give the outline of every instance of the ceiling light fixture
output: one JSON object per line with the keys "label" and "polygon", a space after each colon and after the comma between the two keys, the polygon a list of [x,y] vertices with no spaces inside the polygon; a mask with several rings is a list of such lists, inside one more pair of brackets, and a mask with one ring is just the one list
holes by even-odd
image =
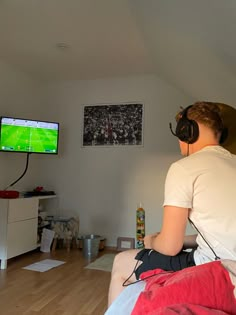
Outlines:
{"label": "ceiling light fixture", "polygon": [[56,43],[56,47],[60,50],[65,50],[69,48],[69,45],[63,42],[58,42],[60,43]]}

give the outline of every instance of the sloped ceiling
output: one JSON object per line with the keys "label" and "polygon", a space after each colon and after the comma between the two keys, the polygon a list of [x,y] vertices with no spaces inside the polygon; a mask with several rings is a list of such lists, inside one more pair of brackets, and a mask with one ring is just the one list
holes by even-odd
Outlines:
{"label": "sloped ceiling", "polygon": [[[187,94],[197,99],[207,98],[225,102],[235,102],[236,96],[236,42],[235,38],[236,28],[236,0],[98,0],[0,0],[0,59],[9,63],[37,77],[47,80],[89,79],[104,78],[142,74],[156,74],[182,90]],[[61,43],[69,46],[63,49],[56,46]]]}

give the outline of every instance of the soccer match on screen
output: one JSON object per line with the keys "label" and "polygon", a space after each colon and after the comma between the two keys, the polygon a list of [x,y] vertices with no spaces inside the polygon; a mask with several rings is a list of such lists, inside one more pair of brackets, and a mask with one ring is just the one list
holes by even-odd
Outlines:
{"label": "soccer match on screen", "polygon": [[6,151],[24,152],[41,153],[57,153],[58,137],[58,124],[54,123],[38,121],[24,120],[20,119],[4,118],[1,122],[1,150]]}

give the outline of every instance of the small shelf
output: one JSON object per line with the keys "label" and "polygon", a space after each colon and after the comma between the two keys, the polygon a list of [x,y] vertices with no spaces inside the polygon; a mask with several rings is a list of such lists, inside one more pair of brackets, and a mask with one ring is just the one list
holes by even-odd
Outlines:
{"label": "small shelf", "polygon": [[36,196],[23,196],[17,199],[40,199],[38,200],[46,199],[50,199],[55,198],[58,196],[56,195],[40,195]]}
{"label": "small shelf", "polygon": [[36,196],[36,198],[41,199],[48,199],[55,198],[58,196],[56,195],[46,195],[42,196]]}

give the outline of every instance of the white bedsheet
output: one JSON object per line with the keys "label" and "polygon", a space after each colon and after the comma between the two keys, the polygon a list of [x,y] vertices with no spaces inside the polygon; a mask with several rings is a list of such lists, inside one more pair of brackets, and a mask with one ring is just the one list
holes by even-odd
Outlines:
{"label": "white bedsheet", "polygon": [[121,293],[111,305],[105,313],[104,315],[130,315],[133,309],[139,295],[144,289],[145,287],[145,281],[140,281],[125,288]]}

